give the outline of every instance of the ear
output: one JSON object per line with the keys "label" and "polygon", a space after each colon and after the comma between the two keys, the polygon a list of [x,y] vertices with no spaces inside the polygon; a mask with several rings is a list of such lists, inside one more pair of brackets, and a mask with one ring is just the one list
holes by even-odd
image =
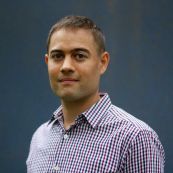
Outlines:
{"label": "ear", "polygon": [[48,64],[48,54],[45,54],[45,63]]}
{"label": "ear", "polygon": [[101,75],[105,73],[103,72],[105,72],[107,68],[109,63],[110,57],[108,52],[104,52],[103,54],[102,52],[101,58],[101,62],[100,60],[101,65],[100,72]]}

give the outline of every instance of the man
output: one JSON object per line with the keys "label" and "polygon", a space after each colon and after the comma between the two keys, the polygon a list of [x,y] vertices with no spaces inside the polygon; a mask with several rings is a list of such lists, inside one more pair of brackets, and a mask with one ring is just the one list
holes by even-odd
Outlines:
{"label": "man", "polygon": [[48,37],[47,46],[47,53],[45,56],[45,61],[48,67],[48,71],[51,87],[53,91],[61,100],[61,105],[53,114],[52,119],[42,125],[37,129],[32,138],[29,155],[27,161],[27,169],[28,173],[52,173],[56,172],[67,173],[75,173],[77,172],[88,173],[92,172],[97,173],[107,172],[130,173],[159,173],[164,172],[164,151],[156,133],[146,124],[119,108],[112,104],[108,94],[99,92],[99,86],[100,76],[106,71],[109,61],[109,54],[105,50],[104,36],[101,30],[88,18],[81,16],[67,16],[56,23],[51,29]]}

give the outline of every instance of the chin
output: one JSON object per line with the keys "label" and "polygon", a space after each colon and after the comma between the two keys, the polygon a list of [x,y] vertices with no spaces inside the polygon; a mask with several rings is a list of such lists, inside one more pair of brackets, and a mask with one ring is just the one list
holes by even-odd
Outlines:
{"label": "chin", "polygon": [[78,98],[77,97],[74,93],[68,92],[69,93],[65,92],[67,93],[56,93],[56,94],[61,100],[68,101],[74,101]]}
{"label": "chin", "polygon": [[76,97],[71,95],[64,95],[66,96],[62,96],[60,97],[59,95],[60,99],[64,101],[70,102],[74,101],[73,102],[78,100],[80,99]]}

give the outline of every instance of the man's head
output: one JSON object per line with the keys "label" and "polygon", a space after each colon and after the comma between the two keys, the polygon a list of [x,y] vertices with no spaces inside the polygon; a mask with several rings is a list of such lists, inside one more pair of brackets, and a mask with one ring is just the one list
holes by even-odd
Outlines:
{"label": "man's head", "polygon": [[[60,97],[62,101],[78,101],[85,100],[89,99],[92,103],[99,97],[99,93],[98,95],[100,77],[106,70],[109,60],[109,54],[104,49],[104,38],[100,30],[99,31],[93,22],[85,17],[73,16],[69,16],[71,17],[66,17],[52,27],[48,39],[48,51],[45,57],[46,64],[48,65],[48,70],[51,87],[55,94]],[[73,20],[68,18],[74,18]],[[95,40],[97,35],[97,41]]]}
{"label": "man's head", "polygon": [[73,30],[82,29],[90,31],[95,41],[98,51],[98,53],[101,53],[105,51],[105,37],[103,33],[99,27],[90,19],[84,16],[67,16],[63,18],[55,24],[54,24],[50,30],[47,40],[47,54],[49,51],[50,41],[53,34],[55,32],[61,29],[66,29]]}

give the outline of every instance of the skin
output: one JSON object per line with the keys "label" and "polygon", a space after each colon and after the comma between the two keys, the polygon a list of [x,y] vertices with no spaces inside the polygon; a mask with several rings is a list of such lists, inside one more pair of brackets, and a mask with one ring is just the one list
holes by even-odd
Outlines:
{"label": "skin", "polygon": [[52,89],[55,94],[60,97],[63,108],[64,128],[67,129],[74,123],[77,116],[86,110],[90,107],[100,99],[99,92],[99,84],[101,75],[106,71],[109,61],[109,56],[108,52],[98,53],[96,44],[92,35],[89,30],[81,29],[77,29],[73,30],[69,29],[61,29],[54,32],[51,38],[49,48],[49,52],[45,56],[45,61],[47,65],[50,83]]}

